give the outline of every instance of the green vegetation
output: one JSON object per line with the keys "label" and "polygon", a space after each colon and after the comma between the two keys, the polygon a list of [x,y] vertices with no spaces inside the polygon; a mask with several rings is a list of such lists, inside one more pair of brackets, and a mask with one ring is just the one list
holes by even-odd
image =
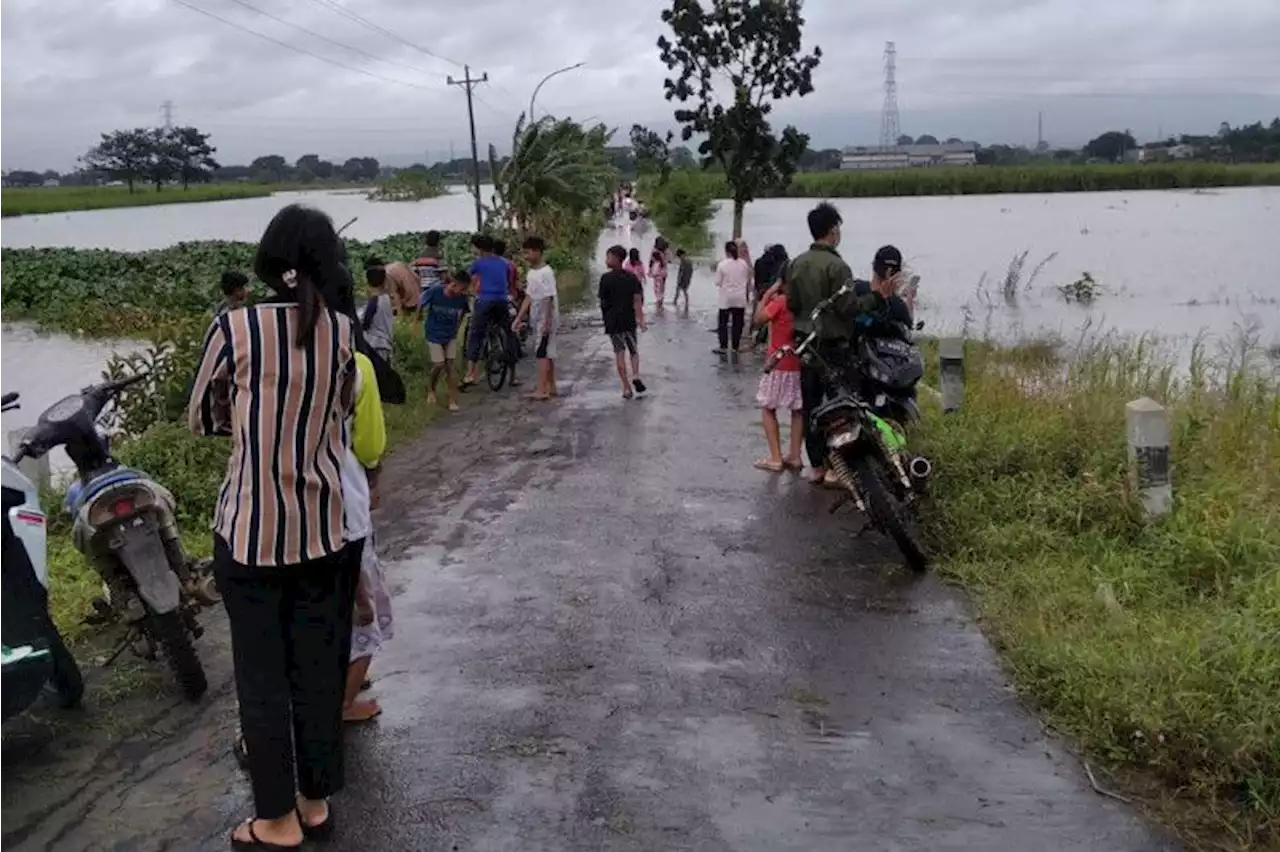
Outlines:
{"label": "green vegetation", "polygon": [[389,201],[393,202],[426,200],[447,194],[448,190],[440,179],[427,172],[400,171],[393,176],[380,181],[376,189],[368,193],[368,199],[374,201]]}
{"label": "green vegetation", "polygon": [[282,187],[278,186],[236,183],[202,185],[187,189],[173,188],[159,192],[130,192],[126,186],[78,186],[35,188],[5,188],[0,191],[0,213],[3,217],[97,209],[228,200],[268,196]]}
{"label": "green vegetation", "polygon": [[[1009,350],[971,343],[966,352],[966,393],[962,412],[928,418],[921,430],[921,450],[938,462],[927,524],[944,556],[942,570],[972,592],[986,630],[1002,652],[1018,689],[1040,706],[1051,725],[1075,738],[1095,765],[1106,765],[1199,848],[1276,848],[1280,841],[1280,398],[1275,385],[1238,366],[1224,374],[1209,370],[1199,352],[1187,377],[1178,378],[1143,345],[1104,341],[1061,361],[1057,346],[1038,343]],[[1127,479],[1124,404],[1146,395],[1170,407],[1176,506],[1167,518],[1146,524]]]}
{"label": "green vegetation", "polygon": [[[770,191],[768,197],[829,198],[1028,193],[1206,188],[1260,185],[1280,185],[1280,164],[1153,163],[1126,165],[1060,165],[937,167],[865,172],[820,172],[796,174],[783,189]],[[721,175],[709,172],[697,176],[710,185],[716,198],[728,197],[729,188]]]}
{"label": "green vegetation", "polygon": [[638,183],[637,192],[644,201],[651,217],[659,232],[673,245],[695,254],[707,250],[711,245],[711,236],[707,226],[715,211],[715,200],[714,186],[694,170],[672,170],[665,177],[644,175]]}

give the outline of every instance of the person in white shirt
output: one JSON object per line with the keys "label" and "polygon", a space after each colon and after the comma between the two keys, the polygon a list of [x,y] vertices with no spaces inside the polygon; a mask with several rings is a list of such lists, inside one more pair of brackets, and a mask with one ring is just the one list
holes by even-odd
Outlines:
{"label": "person in white shirt", "polygon": [[748,304],[752,273],[751,265],[740,256],[739,245],[735,240],[725,244],[725,257],[717,266],[715,272],[715,283],[718,290],[719,311],[717,328],[719,345],[715,352],[722,355],[729,351],[736,355],[740,348],[745,322],[745,312]]}
{"label": "person in white shirt", "polygon": [[545,263],[543,257],[546,247],[545,240],[533,235],[523,242],[523,254],[529,265],[526,281],[525,296],[514,324],[517,334],[526,322],[531,323],[538,367],[536,389],[526,397],[535,401],[545,401],[558,395],[555,373],[556,341],[559,313],[556,278],[553,268]]}

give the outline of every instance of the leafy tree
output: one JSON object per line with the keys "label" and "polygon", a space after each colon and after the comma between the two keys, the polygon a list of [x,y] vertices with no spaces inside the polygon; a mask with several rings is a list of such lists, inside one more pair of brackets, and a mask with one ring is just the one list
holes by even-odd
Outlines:
{"label": "leafy tree", "polygon": [[946,139],[946,144],[963,144],[963,140],[958,137],[951,136]]}
{"label": "leafy tree", "polygon": [[674,168],[681,169],[691,168],[697,165],[697,161],[691,149],[687,146],[682,145],[676,147],[671,150],[671,163]]}
{"label": "leafy tree", "polygon": [[[662,20],[671,28],[671,38],[662,35],[657,41],[662,61],[675,74],[664,81],[665,97],[686,106],[674,111],[684,142],[699,134],[706,137],[699,147],[703,168],[718,162],[722,167],[734,201],[733,236],[741,236],[744,206],[763,192],[788,185],[809,138],[789,125],[776,137],[768,120],[774,102],[793,95],[802,97],[813,91],[812,74],[823,54],[816,46],[810,54],[802,51],[803,20],[801,0],[712,0],[707,8],[698,0],[673,0],[670,8],[662,12]],[[727,105],[720,102],[715,83],[728,84]]]}
{"label": "leafy tree", "polygon": [[669,144],[673,136],[669,132],[665,138],[654,131],[648,129],[639,124],[633,124],[630,134],[631,147],[634,156],[637,173],[641,175],[650,174],[658,174],[660,183],[665,183],[670,173],[672,166]]}
{"label": "leafy tree", "polygon": [[290,175],[290,166],[283,156],[277,155],[266,155],[255,158],[249,166],[254,180],[265,182],[284,182]]}
{"label": "leafy tree", "polygon": [[105,173],[115,180],[125,180],[132,194],[135,181],[148,176],[155,148],[153,134],[146,129],[139,128],[131,130],[120,130],[102,134],[101,142],[80,159],[87,167]]}
{"label": "leafy tree", "polygon": [[801,156],[798,162],[799,168],[803,171],[833,171],[839,169],[844,153],[838,149],[828,149],[816,150],[807,148]]}
{"label": "leafy tree", "polygon": [[220,164],[212,157],[217,149],[209,144],[209,134],[200,132],[196,127],[175,127],[163,132],[161,146],[165,156],[170,159],[173,170],[186,190],[192,181],[202,183],[210,181]]}
{"label": "leafy tree", "polygon": [[380,172],[380,165],[377,159],[369,157],[355,157],[347,159],[338,171],[344,179],[351,181],[371,181],[376,179]]}
{"label": "leafy tree", "polygon": [[1125,152],[1137,147],[1136,139],[1128,132],[1114,131],[1108,131],[1093,139],[1085,146],[1084,151],[1088,157],[1105,160],[1112,162],[1119,162],[1123,157]]}
{"label": "leafy tree", "polygon": [[148,148],[144,172],[158,193],[162,188],[163,184],[177,176],[180,169],[180,156],[177,145],[164,128],[153,128],[146,131],[146,141]]}
{"label": "leafy tree", "polygon": [[42,185],[44,178],[41,174],[33,171],[23,170],[15,170],[5,174],[4,179],[5,186],[17,187],[37,187]]}
{"label": "leafy tree", "polygon": [[940,144],[938,140],[935,136],[928,134],[924,134],[916,138],[915,144],[920,145],[936,145]]}
{"label": "leafy tree", "polygon": [[897,140],[897,144],[901,146],[904,145],[910,145],[914,144],[914,138],[907,134],[901,134]]}
{"label": "leafy tree", "polygon": [[332,177],[336,168],[333,163],[322,159],[317,154],[307,154],[299,158],[295,164],[295,168],[300,171],[305,169],[311,172],[314,178],[318,178],[325,181]]}

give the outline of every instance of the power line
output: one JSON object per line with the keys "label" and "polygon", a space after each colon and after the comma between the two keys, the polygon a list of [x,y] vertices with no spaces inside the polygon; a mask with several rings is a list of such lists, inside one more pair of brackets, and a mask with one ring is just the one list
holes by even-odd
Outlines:
{"label": "power line", "polygon": [[336,40],[308,28],[281,18],[256,6],[244,0],[231,0],[239,5],[265,17],[338,47],[371,59],[402,67],[415,72],[425,74],[432,73],[423,69],[393,60],[384,58]]}
{"label": "power line", "polygon": [[388,77],[332,59],[249,28],[200,7],[186,0],[173,0],[177,3],[193,11],[276,45],[350,71],[383,81],[421,90],[432,90],[430,87]]}
{"label": "power line", "polygon": [[312,0],[312,1],[372,30],[438,60],[446,62],[458,67],[464,66],[455,60],[432,51],[404,38],[398,34],[379,25],[349,10],[332,0]]}

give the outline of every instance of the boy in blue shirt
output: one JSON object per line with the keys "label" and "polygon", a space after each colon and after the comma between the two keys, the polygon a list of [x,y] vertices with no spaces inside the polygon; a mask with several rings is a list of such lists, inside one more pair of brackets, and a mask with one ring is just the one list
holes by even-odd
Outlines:
{"label": "boy in blue shirt", "polygon": [[[495,254],[495,240],[487,234],[477,234],[472,239],[472,247],[476,257],[469,270],[471,281],[475,288],[475,315],[470,325],[466,348],[467,370],[461,386],[464,391],[477,382],[477,370],[489,324],[496,323],[508,336],[511,323],[509,294],[510,270],[508,259]],[[511,364],[511,385],[516,386],[514,358]],[[515,346],[509,340],[508,351],[514,354]]]}
{"label": "boy in blue shirt", "polygon": [[421,296],[418,318],[420,323],[425,316],[424,335],[432,365],[428,381],[427,398],[429,403],[435,404],[437,400],[435,392],[440,374],[445,372],[449,396],[448,409],[452,412],[458,411],[458,385],[455,364],[458,332],[463,318],[470,310],[467,288],[470,278],[467,270],[454,270],[445,283],[431,286]]}

